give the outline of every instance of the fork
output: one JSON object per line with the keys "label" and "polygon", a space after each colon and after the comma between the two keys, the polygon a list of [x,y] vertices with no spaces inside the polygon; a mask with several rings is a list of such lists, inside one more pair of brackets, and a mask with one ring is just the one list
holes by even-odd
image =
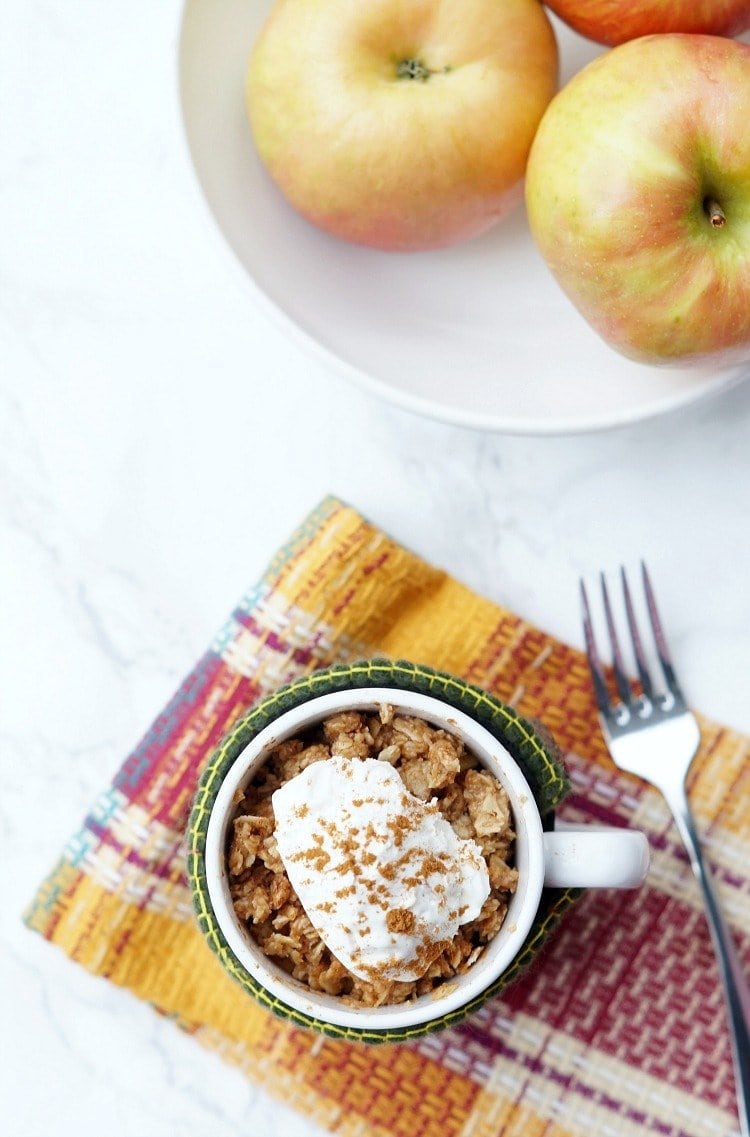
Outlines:
{"label": "fork", "polygon": [[691,867],[702,890],[708,922],[726,1002],[730,1031],[741,1136],[750,1137],[750,989],[728,927],[719,908],[709,869],[705,862],[684,781],[700,743],[700,727],[685,701],[675,673],[657,609],[653,588],[644,562],[640,563],[646,607],[663,680],[663,689],[655,681],[647,662],[624,567],[620,572],[626,618],[641,690],[631,684],[625,669],[605,576],[600,575],[604,615],[611,650],[613,679],[618,699],[611,699],[605,670],[596,643],[585,582],[580,581],[585,644],[603,735],[615,765],[653,785],[664,795],[689,856]]}

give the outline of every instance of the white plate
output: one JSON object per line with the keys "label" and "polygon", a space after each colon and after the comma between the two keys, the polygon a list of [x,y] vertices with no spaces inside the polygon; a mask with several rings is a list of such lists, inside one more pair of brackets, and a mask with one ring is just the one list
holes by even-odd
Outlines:
{"label": "white plate", "polygon": [[[244,76],[250,50],[271,0],[187,0],[184,6],[180,48],[180,92],[187,143],[198,180],[218,226],[252,282],[257,297],[311,349],[350,378],[404,408],[453,423],[509,433],[550,434],[597,430],[652,417],[728,387],[749,372],[659,369],[633,364],[608,348],[585,323],[555,283],[532,243],[522,206],[486,235],[447,250],[414,254],[383,253],[341,243],[310,226],[287,205],[259,163],[244,114]],[[565,80],[600,51],[556,22]]]}

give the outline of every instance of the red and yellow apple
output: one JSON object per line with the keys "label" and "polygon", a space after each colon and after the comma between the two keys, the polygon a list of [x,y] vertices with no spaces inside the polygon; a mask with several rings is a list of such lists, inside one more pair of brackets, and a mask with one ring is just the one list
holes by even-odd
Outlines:
{"label": "red and yellow apple", "polygon": [[536,0],[277,0],[252,50],[247,77],[247,106],[252,133],[261,159],[289,202],[312,223],[345,240],[389,250],[416,250],[443,246],[474,236],[492,225],[522,198],[522,182],[529,150],[539,121],[557,86],[557,48],[550,22]]}
{"label": "red and yellow apple", "polygon": [[678,32],[735,36],[750,28],[750,0],[546,0],[548,7],[570,26],[584,36],[597,42],[612,46],[638,37],[652,34]]}
{"label": "red and yellow apple", "polygon": [[645,37],[614,48],[581,70],[552,101],[537,132],[527,168],[526,203],[532,233],[554,276],[581,313],[608,343],[629,357],[646,362],[735,362],[750,356],[750,46],[720,37],[675,34]]}

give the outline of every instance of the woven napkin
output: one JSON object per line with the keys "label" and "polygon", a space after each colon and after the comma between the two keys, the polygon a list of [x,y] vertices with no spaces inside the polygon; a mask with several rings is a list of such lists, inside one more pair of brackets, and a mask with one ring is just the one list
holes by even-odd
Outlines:
{"label": "woven napkin", "polygon": [[[602,744],[583,656],[430,566],[336,499],[327,498],[275,556],[261,581],[246,595],[175,695],[95,804],[27,911],[26,922],[83,966],[146,1000],[269,1090],[342,1137],[635,1137],[651,1132],[672,1137],[730,1137],[736,1130],[731,1059],[722,999],[699,893],[663,802],[656,792],[613,769]],[[226,975],[198,932],[185,875],[185,830],[196,783],[204,762],[229,725],[266,693],[315,668],[374,654],[419,661],[464,677],[545,724],[564,748],[573,788],[559,814],[568,821],[637,826],[648,834],[653,852],[648,884],[638,891],[590,891],[571,909],[537,961],[514,985],[460,1025],[410,1043],[373,1047],[330,1039],[299,1029],[261,1009]],[[750,740],[702,718],[703,743],[692,772],[690,792],[724,908],[746,962],[750,956]]]}

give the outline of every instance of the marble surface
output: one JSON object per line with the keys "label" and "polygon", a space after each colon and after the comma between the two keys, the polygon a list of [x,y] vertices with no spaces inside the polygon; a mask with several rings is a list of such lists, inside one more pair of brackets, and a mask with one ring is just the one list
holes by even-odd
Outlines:
{"label": "marble surface", "polygon": [[274,549],[323,494],[337,492],[422,554],[559,635],[580,644],[576,579],[646,557],[653,571],[685,688],[693,702],[711,715],[750,731],[747,677],[750,666],[750,383],[677,415],[605,435],[550,440],[483,435],[411,417],[349,387],[306,356],[256,309],[218,238],[205,223],[180,137],[174,66],[180,4],[5,0],[0,18],[0,218],[3,233],[0,266],[0,627],[1,824],[6,893],[0,912],[4,1039],[0,1092],[9,1133],[95,1136],[105,1125],[124,1137],[256,1133],[302,1137],[316,1131],[127,995],[83,973],[22,926],[19,914],[89,805]]}

